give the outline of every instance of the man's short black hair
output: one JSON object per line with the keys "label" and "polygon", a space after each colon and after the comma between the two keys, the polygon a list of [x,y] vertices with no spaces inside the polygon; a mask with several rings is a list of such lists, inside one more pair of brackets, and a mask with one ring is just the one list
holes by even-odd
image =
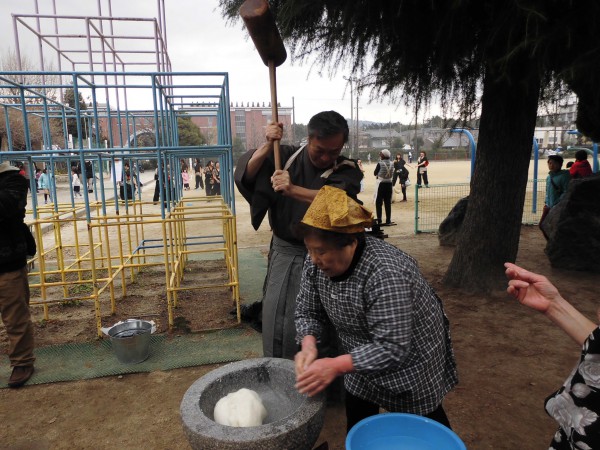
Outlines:
{"label": "man's short black hair", "polygon": [[348,142],[349,128],[346,119],[338,113],[334,111],[323,111],[313,116],[310,120],[307,127],[308,129],[308,136],[311,138],[315,137],[320,139],[330,137],[340,133],[342,133],[344,138],[344,143]]}
{"label": "man's short black hair", "polygon": [[551,155],[547,158],[549,162],[551,160],[556,162],[557,164],[558,162],[559,167],[562,167],[564,161],[562,156],[558,155]]}

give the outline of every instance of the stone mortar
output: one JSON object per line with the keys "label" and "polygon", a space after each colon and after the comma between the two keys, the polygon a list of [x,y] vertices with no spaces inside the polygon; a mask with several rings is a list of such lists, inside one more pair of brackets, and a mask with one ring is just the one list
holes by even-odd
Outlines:
{"label": "stone mortar", "polygon": [[[193,383],[184,395],[180,408],[184,431],[192,448],[206,450],[274,450],[310,450],[318,438],[323,424],[325,411],[325,397],[323,393],[311,398],[301,394],[295,389],[295,372],[293,362],[285,359],[269,358],[258,358],[232,363],[210,372]],[[263,425],[255,427],[233,427],[217,424],[213,419],[214,406],[221,397],[242,388],[247,388],[255,391],[259,394],[268,413]]]}

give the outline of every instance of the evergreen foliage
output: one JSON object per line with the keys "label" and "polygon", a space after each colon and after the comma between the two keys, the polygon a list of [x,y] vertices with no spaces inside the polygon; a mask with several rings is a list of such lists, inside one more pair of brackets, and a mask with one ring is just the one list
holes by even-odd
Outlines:
{"label": "evergreen foliage", "polygon": [[177,118],[178,128],[179,146],[200,146],[206,144],[206,140],[201,131],[196,125],[192,122],[191,117],[187,117],[185,115],[181,115]]}
{"label": "evergreen foliage", "polygon": [[[281,34],[296,60],[306,59],[309,55],[316,57],[317,64],[335,70],[347,63],[354,73],[363,74],[363,84],[372,88],[373,96],[387,95],[418,103],[427,103],[434,94],[440,94],[443,103],[458,102],[465,117],[470,117],[479,105],[481,83],[486,75],[510,82],[534,86],[541,80],[542,91],[565,82],[580,98],[578,122],[579,131],[594,136],[594,141],[600,141],[600,92],[597,88],[600,75],[597,63],[600,59],[600,3],[596,0],[432,0],[428,1],[348,0],[270,0]],[[239,18],[238,10],[244,0],[219,0],[224,16],[234,22]],[[523,57],[530,61],[526,70],[513,71],[514,63],[519,63]]]}

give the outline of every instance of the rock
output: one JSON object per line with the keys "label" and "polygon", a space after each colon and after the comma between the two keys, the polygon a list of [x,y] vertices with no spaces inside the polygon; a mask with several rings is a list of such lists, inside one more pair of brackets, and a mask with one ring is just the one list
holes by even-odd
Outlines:
{"label": "rock", "polygon": [[556,206],[551,209],[541,226],[548,236],[548,240],[545,251],[553,267],[564,269],[600,273],[600,175],[596,174],[582,179],[575,179],[570,182],[568,190],[565,196]]}
{"label": "rock", "polygon": [[468,196],[460,199],[440,225],[438,231],[438,238],[441,246],[454,246],[457,244],[468,203]]}

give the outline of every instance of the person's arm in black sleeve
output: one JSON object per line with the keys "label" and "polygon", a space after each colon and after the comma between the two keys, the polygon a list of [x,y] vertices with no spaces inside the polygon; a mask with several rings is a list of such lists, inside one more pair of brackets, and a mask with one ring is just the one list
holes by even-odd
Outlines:
{"label": "person's arm in black sleeve", "polygon": [[[339,164],[339,160],[337,168],[326,180],[324,184],[342,189],[347,192],[348,195],[354,198],[360,193],[360,182],[365,177],[363,173],[355,162],[351,164]],[[346,162],[351,160],[344,158]]]}

